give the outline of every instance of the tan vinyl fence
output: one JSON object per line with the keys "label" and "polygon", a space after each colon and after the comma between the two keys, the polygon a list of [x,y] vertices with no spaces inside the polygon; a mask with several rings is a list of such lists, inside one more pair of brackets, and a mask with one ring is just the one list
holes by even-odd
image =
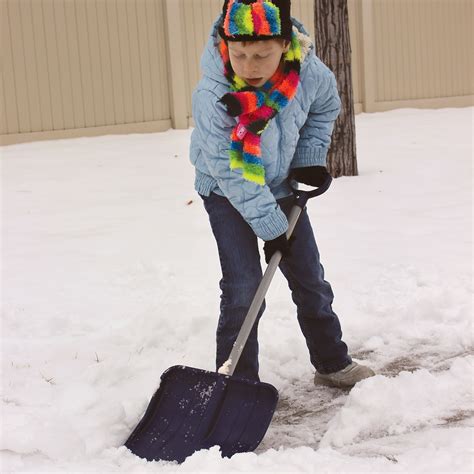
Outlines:
{"label": "tan vinyl fence", "polygon": [[[191,93],[199,78],[199,60],[212,23],[220,12],[222,0],[0,0],[2,24],[2,71],[0,88],[0,138],[2,144],[44,139],[116,133],[160,131],[170,128],[186,128],[193,123],[191,115]],[[371,112],[403,107],[471,106],[474,92],[473,69],[473,0],[348,0],[352,48],[353,81],[356,112]],[[302,21],[313,36],[313,0],[293,0],[293,15]]]}

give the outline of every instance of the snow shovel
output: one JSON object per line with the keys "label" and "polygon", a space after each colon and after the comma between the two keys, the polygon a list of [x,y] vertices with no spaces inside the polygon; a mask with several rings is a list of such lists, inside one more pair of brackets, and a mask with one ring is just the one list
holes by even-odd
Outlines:
{"label": "snow shovel", "polygon": [[[261,442],[271,421],[278,399],[278,393],[275,387],[267,383],[254,381],[232,375],[233,374],[272,279],[282,257],[281,252],[276,252],[272,257],[266,269],[228,359],[217,372],[213,372],[180,365],[171,367],[162,374],[159,387],[153,396],[144,415],[124,445],[138,456],[149,461],[160,460],[182,462],[196,451],[218,445],[223,457],[230,457],[236,453],[253,451]],[[329,188],[332,179],[329,175],[327,181],[320,187],[311,191],[295,191],[297,198],[295,204],[290,213],[287,237],[291,236],[299,217],[309,198],[322,194]]]}

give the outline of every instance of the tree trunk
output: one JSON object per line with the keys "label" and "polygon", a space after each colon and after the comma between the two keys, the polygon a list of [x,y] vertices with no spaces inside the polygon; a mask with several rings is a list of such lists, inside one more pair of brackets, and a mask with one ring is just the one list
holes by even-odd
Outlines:
{"label": "tree trunk", "polygon": [[315,0],[315,21],[316,53],[320,58],[335,74],[342,103],[341,112],[335,124],[332,140],[332,144],[328,154],[328,170],[334,177],[343,176],[354,176],[358,174],[356,153],[354,107],[352,83],[351,60],[351,51],[347,0]]}

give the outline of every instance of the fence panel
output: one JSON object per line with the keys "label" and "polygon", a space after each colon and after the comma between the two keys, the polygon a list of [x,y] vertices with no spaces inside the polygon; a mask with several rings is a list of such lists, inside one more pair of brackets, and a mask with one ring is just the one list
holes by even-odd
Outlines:
{"label": "fence panel", "polygon": [[371,0],[366,3],[365,8],[372,8],[372,24],[370,28],[373,33],[371,41],[374,52],[373,62],[369,59],[374,68],[369,73],[374,75],[375,92],[373,102],[368,104],[367,110],[379,110],[407,106],[416,106],[469,105],[472,100],[473,88],[472,22],[473,14],[473,4],[471,0]]}
{"label": "fence panel", "polygon": [[1,0],[3,65],[2,72],[2,144],[44,138],[138,131],[164,130],[171,125],[171,114],[168,72],[166,61],[167,41],[164,16],[165,5],[163,0]]}

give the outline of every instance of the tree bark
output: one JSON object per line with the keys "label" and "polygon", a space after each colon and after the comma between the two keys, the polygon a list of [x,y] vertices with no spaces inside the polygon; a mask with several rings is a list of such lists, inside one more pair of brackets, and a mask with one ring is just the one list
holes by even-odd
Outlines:
{"label": "tree bark", "polygon": [[332,138],[332,143],[328,155],[328,170],[334,177],[343,176],[354,176],[358,174],[355,135],[355,125],[351,62],[351,46],[350,42],[347,0],[315,0],[315,23],[316,53],[320,58],[335,74],[342,104],[341,113],[336,121]]}

